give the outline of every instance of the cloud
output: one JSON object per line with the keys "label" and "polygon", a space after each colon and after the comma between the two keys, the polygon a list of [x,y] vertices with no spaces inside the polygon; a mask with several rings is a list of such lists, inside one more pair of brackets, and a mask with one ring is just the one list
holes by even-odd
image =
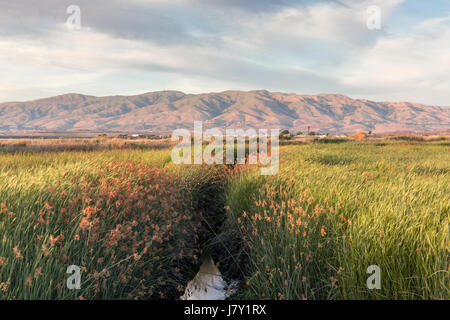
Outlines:
{"label": "cloud", "polygon": [[450,55],[450,16],[444,18],[430,19],[417,26],[412,34],[396,35],[380,39],[375,45],[362,53],[357,61],[344,65],[342,72],[346,74],[342,78],[342,83],[353,88],[363,94],[370,95],[371,91],[383,94],[392,99],[406,99],[421,101],[426,101],[430,103],[450,105],[448,90],[450,86]]}
{"label": "cloud", "polygon": [[[88,88],[91,94],[111,94],[110,88],[123,88],[116,94],[127,94],[149,83],[148,90],[171,89],[195,92],[235,89],[263,89],[304,93],[335,92],[378,100],[396,99],[432,103],[449,104],[450,96],[445,87],[449,81],[448,41],[449,37],[448,18],[443,17],[424,20],[403,34],[393,33],[389,28],[389,21],[394,18],[403,0],[389,0],[292,1],[284,0],[268,1],[200,0],[184,0],[76,1],[82,11],[82,31],[69,32],[64,24],[67,18],[66,7],[73,2],[64,0],[30,0],[4,3],[0,12],[0,100],[17,100],[23,97],[48,95]],[[367,7],[374,3],[382,8],[383,30],[371,31],[366,28]],[[128,79],[121,83],[119,78]]]}
{"label": "cloud", "polygon": [[[118,38],[142,40],[164,45],[186,42],[192,43],[196,40],[191,37],[187,27],[174,7],[162,6],[155,2],[140,3],[138,2],[130,3],[115,0],[101,1],[78,0],[76,5],[81,8],[82,27],[95,30]],[[60,26],[65,24],[69,15],[66,10],[74,2],[71,0],[33,0],[29,1],[18,1],[2,4],[2,10],[0,10],[0,35],[29,37],[35,35],[44,37],[52,32]]]}
{"label": "cloud", "polygon": [[[232,87],[241,86],[249,88],[255,87],[255,79],[259,79],[256,85],[260,89],[266,87],[283,89],[283,83],[294,83],[305,90],[324,89],[337,84],[332,80],[321,77],[313,72],[296,68],[277,68],[233,55],[232,52],[221,50],[213,47],[206,50],[202,47],[188,46],[181,44],[175,47],[163,47],[150,43],[133,40],[114,38],[109,35],[90,30],[69,33],[62,28],[47,36],[45,46],[41,45],[42,39],[22,41],[16,44],[12,39],[0,40],[0,60],[4,64],[21,67],[11,67],[0,75],[0,82],[20,82],[21,74],[28,74],[32,77],[39,71],[40,82],[48,86],[55,82],[50,79],[55,76],[59,83],[64,87],[87,74],[89,79],[104,77],[128,71],[132,72],[170,74],[175,78],[194,79],[198,84],[200,80],[208,84],[212,79],[216,82],[227,83]],[[12,79],[9,74],[16,74]],[[46,77],[46,81],[42,81],[42,77]],[[64,76],[58,77],[61,72]]]}

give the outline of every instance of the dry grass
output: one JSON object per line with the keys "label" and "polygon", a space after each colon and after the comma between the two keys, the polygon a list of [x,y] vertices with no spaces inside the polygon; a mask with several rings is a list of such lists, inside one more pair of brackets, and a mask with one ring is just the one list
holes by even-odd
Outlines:
{"label": "dry grass", "polygon": [[129,139],[111,138],[100,137],[96,138],[90,138],[68,139],[64,138],[58,139],[0,139],[0,151],[9,152],[44,152],[67,151],[84,151],[105,150],[122,149],[145,148],[149,148],[160,149],[169,147],[174,144],[170,139],[160,139],[156,140],[146,139]]}

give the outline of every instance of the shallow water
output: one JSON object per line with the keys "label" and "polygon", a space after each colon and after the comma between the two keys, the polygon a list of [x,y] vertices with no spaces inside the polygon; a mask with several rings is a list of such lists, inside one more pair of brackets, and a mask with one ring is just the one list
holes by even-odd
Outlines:
{"label": "shallow water", "polygon": [[188,284],[183,295],[179,298],[182,300],[223,300],[229,297],[235,290],[237,286],[237,282],[233,281],[229,284],[223,279],[221,274],[211,257],[207,257],[203,262],[198,273]]}

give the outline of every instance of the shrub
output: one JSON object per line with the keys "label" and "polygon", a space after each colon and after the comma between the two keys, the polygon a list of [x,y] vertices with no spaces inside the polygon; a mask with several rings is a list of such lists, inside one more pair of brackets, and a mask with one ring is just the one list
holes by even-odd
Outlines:
{"label": "shrub", "polygon": [[[8,261],[1,270],[0,282],[7,283],[11,289],[2,294],[9,298],[74,298],[78,296],[88,299],[99,298],[130,299],[177,298],[181,295],[185,285],[195,274],[199,254],[198,233],[199,222],[193,209],[189,192],[180,188],[178,178],[166,170],[130,161],[111,163],[106,170],[92,175],[85,176],[82,182],[68,190],[57,185],[49,188],[50,198],[38,212],[29,213],[25,221],[18,221],[5,214],[1,217],[4,230],[12,240],[6,248],[2,246],[0,256]],[[79,292],[66,290],[65,285],[65,269],[72,263],[82,268],[82,287]],[[4,211],[8,212],[7,204],[3,204]]]}

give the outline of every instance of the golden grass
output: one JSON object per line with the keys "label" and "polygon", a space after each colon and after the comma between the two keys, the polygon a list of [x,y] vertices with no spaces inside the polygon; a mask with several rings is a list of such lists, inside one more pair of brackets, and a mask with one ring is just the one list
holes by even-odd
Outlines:
{"label": "golden grass", "polygon": [[[262,177],[257,174],[240,176],[230,185],[228,197],[229,223],[246,242],[246,251],[250,260],[241,297],[255,299],[263,298],[278,299],[450,299],[449,257],[450,185],[450,154],[448,146],[437,144],[404,145],[397,143],[342,143],[338,144],[314,144],[282,147],[280,157],[282,161],[279,174],[271,177]],[[366,269],[371,265],[378,265],[381,269],[382,290],[368,290]]]}

